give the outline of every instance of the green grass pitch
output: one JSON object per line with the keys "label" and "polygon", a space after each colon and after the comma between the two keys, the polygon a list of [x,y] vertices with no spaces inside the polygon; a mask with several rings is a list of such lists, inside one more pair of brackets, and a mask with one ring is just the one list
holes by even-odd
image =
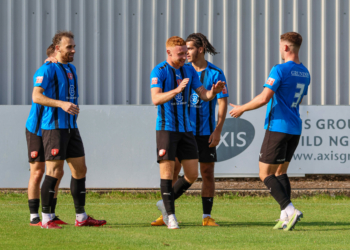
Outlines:
{"label": "green grass pitch", "polygon": [[276,202],[270,197],[240,197],[236,195],[226,195],[219,197],[215,197],[212,215],[221,227],[201,227],[202,206],[200,197],[184,196],[176,201],[176,213],[181,229],[177,230],[168,230],[165,226],[159,227],[150,227],[150,222],[157,218],[160,214],[155,205],[161,194],[138,194],[134,195],[118,193],[103,194],[89,193],[87,197],[86,212],[98,219],[106,219],[108,224],[100,228],[74,228],[75,215],[72,197],[68,194],[59,193],[56,213],[63,220],[71,224],[66,226],[61,230],[46,230],[36,227],[29,227],[29,212],[26,194],[0,194],[0,249],[265,249],[350,249],[350,219],[349,212],[350,198],[339,196],[334,197],[324,196],[304,197],[293,200],[294,205],[304,213],[304,218],[296,225],[295,230],[288,232],[272,229],[279,214],[279,208]]}

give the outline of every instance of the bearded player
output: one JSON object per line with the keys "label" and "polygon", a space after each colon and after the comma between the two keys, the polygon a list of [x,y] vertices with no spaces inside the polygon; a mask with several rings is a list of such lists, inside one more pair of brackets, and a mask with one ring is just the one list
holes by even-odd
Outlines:
{"label": "bearded player", "polygon": [[[41,222],[40,217],[38,212],[40,204],[40,185],[43,175],[45,171],[45,160],[44,151],[41,133],[41,122],[42,114],[44,107],[36,103],[32,102],[32,107],[28,119],[26,123],[26,135],[28,151],[28,155],[30,166],[30,177],[28,187],[28,202],[30,213],[30,226],[42,226]],[[67,224],[58,218],[55,214],[55,210],[57,202],[58,188],[61,179],[63,175],[63,170],[59,177],[55,189],[54,197],[52,201],[50,215],[52,219],[55,224]],[[55,57],[56,55],[55,48],[52,43],[47,49],[46,53],[48,57]],[[34,81],[36,81],[36,75],[34,75]]]}
{"label": "bearded player", "polygon": [[86,190],[85,185],[87,168],[85,162],[85,155],[83,143],[77,125],[77,116],[79,112],[78,99],[78,79],[74,65],[70,63],[74,60],[75,48],[74,36],[71,32],[64,31],[57,32],[53,39],[53,44],[55,47],[57,63],[44,64],[37,72],[36,82],[34,86],[33,95],[33,102],[45,106],[42,115],[42,120],[41,125],[46,165],[46,175],[41,188],[42,212],[42,228],[53,229],[61,229],[61,227],[55,224],[50,214],[55,187],[59,178],[63,173],[63,168],[65,159],[72,173],[71,184],[71,192],[73,197],[76,215],[75,226],[79,227],[84,226],[101,226],[106,224],[106,220],[96,220],[86,214],[85,209]]}
{"label": "bearded player", "polygon": [[[151,72],[151,94],[153,103],[158,106],[158,113],[156,125],[157,159],[160,166],[161,187],[161,193],[163,200],[157,202],[157,207],[162,213],[164,223],[171,229],[178,229],[179,227],[175,215],[175,208],[174,201],[182,195],[192,184],[198,178],[198,148],[192,130],[189,118],[189,111],[188,106],[192,88],[202,100],[209,101],[215,98],[215,96],[223,90],[225,83],[221,81],[212,84],[211,90],[206,90],[201,83],[196,72],[193,67],[189,65],[185,65],[187,54],[187,48],[186,43],[182,38],[174,36],[168,39],[166,43],[167,56],[167,60],[157,65]],[[172,183],[174,174],[175,162],[176,155],[183,166],[185,175],[177,180],[173,188]]]}
{"label": "bearded player", "polygon": [[[202,101],[194,90],[191,91],[190,102],[190,120],[193,134],[194,134],[198,148],[201,175],[202,177],[202,188],[201,192],[202,198],[202,206],[203,210],[202,223],[203,226],[219,226],[211,216],[211,212],[215,193],[214,165],[217,160],[216,147],[220,141],[220,135],[226,117],[227,107],[227,99],[228,95],[227,84],[224,88],[213,100],[206,102]],[[217,54],[215,49],[203,34],[199,33],[193,33],[187,37],[186,44],[188,49],[187,54],[189,65],[193,66],[197,73],[198,77],[203,85],[207,90],[211,89],[213,83],[220,81],[226,82],[225,76],[222,70],[204,59],[206,53],[213,55]],[[182,166],[178,160],[175,164],[174,179],[176,179]],[[165,225],[161,215],[157,220],[153,221],[150,225],[157,226]],[[216,124],[215,120],[215,107],[218,102],[218,120]]]}

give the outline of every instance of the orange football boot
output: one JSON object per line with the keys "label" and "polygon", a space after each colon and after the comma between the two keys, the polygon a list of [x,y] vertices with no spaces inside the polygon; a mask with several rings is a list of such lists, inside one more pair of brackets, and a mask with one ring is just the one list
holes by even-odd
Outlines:
{"label": "orange football boot", "polygon": [[202,224],[204,226],[219,226],[216,222],[215,224],[215,220],[208,216],[207,217],[203,219]]}
{"label": "orange football boot", "polygon": [[154,221],[152,222],[151,223],[152,226],[161,226],[166,225],[163,220],[163,216],[162,215]]}

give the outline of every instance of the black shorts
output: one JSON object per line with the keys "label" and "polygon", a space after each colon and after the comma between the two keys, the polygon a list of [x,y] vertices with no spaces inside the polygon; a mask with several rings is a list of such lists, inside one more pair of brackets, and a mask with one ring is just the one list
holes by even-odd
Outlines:
{"label": "black shorts", "polygon": [[30,132],[26,127],[26,136],[28,152],[28,161],[31,162],[45,162],[44,146],[43,145],[42,137]]}
{"label": "black shorts", "polygon": [[197,143],[199,158],[199,162],[208,163],[212,162],[216,162],[217,160],[216,147],[212,147],[212,148],[209,147],[210,143],[209,142],[208,143],[210,135],[207,135],[203,136],[195,136],[195,138]]}
{"label": "black shorts", "polygon": [[52,130],[42,130],[42,135],[44,147],[45,155],[45,160],[64,160],[69,158],[73,158],[85,156],[83,143],[78,129],[56,129]]}
{"label": "black shorts", "polygon": [[[175,157],[178,157],[179,161],[191,159],[198,159],[198,151],[196,141],[192,132],[177,132],[167,131],[161,130],[163,131],[156,131],[157,151],[157,160],[158,164],[161,160],[168,160],[175,161]],[[159,150],[165,150],[165,155],[159,157]]]}
{"label": "black shorts", "polygon": [[259,161],[268,164],[282,164],[285,162],[290,162],[295,151],[299,143],[300,135],[295,135],[277,132],[273,132],[268,130],[266,130],[265,136],[263,142],[260,153]]}

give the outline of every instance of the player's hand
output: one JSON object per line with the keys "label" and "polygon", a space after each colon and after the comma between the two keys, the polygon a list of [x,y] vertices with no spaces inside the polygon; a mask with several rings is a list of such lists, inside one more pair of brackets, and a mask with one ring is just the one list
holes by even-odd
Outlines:
{"label": "player's hand", "polygon": [[177,93],[179,94],[180,93],[184,90],[187,85],[189,81],[189,78],[186,78],[182,80],[182,81],[176,89],[177,89]]}
{"label": "player's hand", "polygon": [[220,133],[221,135],[220,131],[216,130],[214,130],[214,132],[210,135],[208,143],[210,143],[209,146],[209,148],[215,147],[219,144],[220,140]]}
{"label": "player's hand", "polygon": [[56,63],[59,61],[54,57],[48,57],[44,62],[44,63],[49,62]]}
{"label": "player's hand", "polygon": [[78,114],[80,110],[78,106],[70,102],[63,102],[62,106],[61,107],[64,111],[72,115],[76,115]]}
{"label": "player's hand", "polygon": [[239,105],[235,105],[230,103],[229,105],[233,107],[233,108],[230,112],[229,110],[229,114],[231,115],[231,117],[237,118],[241,116],[244,112],[245,111],[241,108],[243,107]]}
{"label": "player's hand", "polygon": [[221,93],[225,86],[225,82],[220,80],[215,84],[213,84],[212,89],[213,93],[216,94]]}

